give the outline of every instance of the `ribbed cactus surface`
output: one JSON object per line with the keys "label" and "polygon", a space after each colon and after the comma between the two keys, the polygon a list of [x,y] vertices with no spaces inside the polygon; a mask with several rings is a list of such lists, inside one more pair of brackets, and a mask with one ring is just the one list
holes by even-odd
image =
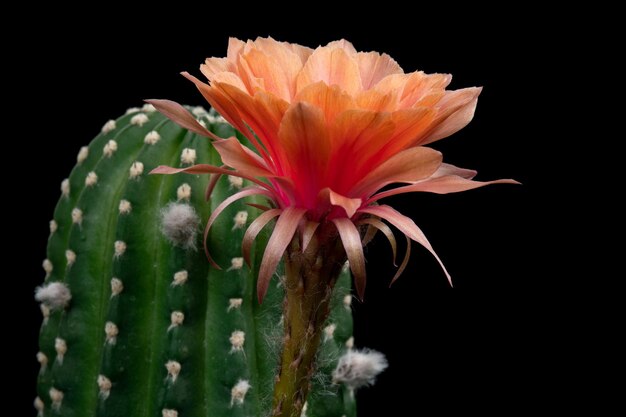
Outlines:
{"label": "ribbed cactus surface", "polygon": [[[105,124],[100,135],[78,153],[78,163],[62,186],[62,194],[51,222],[47,257],[43,265],[47,277],[37,293],[44,317],[40,337],[38,391],[35,406],[41,416],[87,417],[91,416],[162,417],[264,416],[270,413],[273,386],[283,335],[281,315],[283,292],[278,272],[262,305],[258,304],[255,292],[257,271],[264,246],[263,236],[257,241],[250,268],[242,261],[241,242],[246,226],[262,211],[246,203],[264,203],[248,199],[232,204],[213,226],[207,238],[207,245],[222,271],[209,266],[203,251],[202,229],[213,207],[245,185],[239,178],[221,177],[207,202],[204,194],[210,179],[207,175],[147,175],[157,165],[183,166],[195,163],[222,164],[208,139],[182,129],[147,105]],[[318,359],[318,371],[306,409],[306,416],[348,417],[356,415],[353,397],[349,389],[331,382],[338,358],[351,346],[350,276],[344,271],[333,296],[333,310],[327,324]],[[192,113],[212,131],[224,138],[236,133],[214,113],[195,108]]]}

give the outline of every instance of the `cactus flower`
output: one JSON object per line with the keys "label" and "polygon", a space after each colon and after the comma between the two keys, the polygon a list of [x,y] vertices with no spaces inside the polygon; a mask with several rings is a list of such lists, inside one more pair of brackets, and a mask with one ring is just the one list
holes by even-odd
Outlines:
{"label": "cactus flower", "polygon": [[[472,180],[476,172],[443,163],[441,153],[424,145],[446,137],[466,126],[472,119],[481,87],[474,87],[457,90],[445,90],[452,78],[447,74],[406,73],[389,55],[373,52],[357,52],[350,42],[340,40],[314,50],[303,46],[262,38],[246,42],[231,38],[226,58],[208,58],[200,68],[210,85],[187,73],[182,74],[192,81],[211,105],[230,123],[248,138],[254,146],[255,153],[241,145],[236,138],[219,139],[201,126],[182,108],[169,101],[151,100],[157,108],[179,123],[214,139],[213,143],[228,168],[198,165],[183,169],[159,167],[153,173],[219,173],[246,178],[256,184],[239,193],[214,212],[206,228],[230,202],[254,194],[263,194],[271,201],[271,208],[251,225],[244,244],[244,251],[261,227],[274,217],[278,220],[265,254],[258,281],[258,297],[262,299],[275,268],[294,235],[300,232],[303,249],[320,223],[329,222],[335,225],[344,247],[354,276],[358,294],[362,299],[365,288],[365,266],[359,227],[364,224],[382,231],[388,237],[395,252],[395,239],[389,229],[381,220],[385,220],[433,253],[449,280],[449,275],[427,239],[415,223],[389,206],[377,204],[383,197],[410,192],[429,192],[442,194],[463,191],[495,183],[516,183],[512,179],[481,182]],[[407,263],[410,245],[408,240],[407,255],[393,280],[399,276]],[[384,191],[380,190],[391,184],[400,186]]]}
{"label": "cactus flower", "polygon": [[[242,244],[243,258],[249,260],[250,247],[260,231],[272,220],[276,222],[262,259],[257,280],[257,297],[262,301],[277,266],[285,254],[284,343],[274,393],[272,416],[289,417],[299,416],[306,400],[324,322],[328,315],[332,289],[344,261],[348,259],[358,295],[362,300],[366,283],[363,244],[378,230],[389,239],[395,258],[396,240],[387,222],[407,236],[407,251],[393,281],[400,275],[408,262],[411,240],[420,244],[433,254],[450,281],[450,276],[423,233],[414,221],[379,201],[385,197],[410,192],[452,193],[495,183],[516,183],[512,180],[474,181],[475,171],[459,168],[442,162],[442,153],[425,146],[454,133],[471,122],[481,87],[445,90],[452,78],[446,74],[407,73],[388,55],[375,52],[358,52],[347,40],[336,41],[314,49],[264,38],[246,42],[231,38],[226,58],[208,58],[200,68],[208,84],[187,73],[182,74],[193,82],[213,108],[248,139],[253,149],[243,146],[236,137],[220,138],[206,129],[180,105],[166,100],[149,100],[157,109],[187,129],[211,138],[225,166],[197,165],[183,168],[157,167],[152,173],[214,173],[212,184],[222,175],[247,179],[252,185],[229,197],[213,211],[206,225],[206,234],[223,209],[237,200],[254,195],[266,196],[268,205],[254,205],[264,211],[246,230]],[[207,250],[208,259],[216,266]]]}

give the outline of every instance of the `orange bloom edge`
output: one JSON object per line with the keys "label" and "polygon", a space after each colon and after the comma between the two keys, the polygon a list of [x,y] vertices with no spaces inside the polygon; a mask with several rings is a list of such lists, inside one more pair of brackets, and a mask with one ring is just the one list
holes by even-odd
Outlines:
{"label": "orange bloom edge", "polygon": [[386,221],[404,234],[407,240],[406,254],[391,283],[401,275],[408,263],[412,241],[422,244],[435,257],[451,284],[451,277],[421,230],[412,220],[379,200],[394,195],[413,192],[449,193],[469,190],[496,183],[520,184],[511,178],[484,182],[472,180],[477,172],[444,163],[441,153],[425,145],[453,134],[471,122],[481,88],[445,90],[452,77],[446,74],[405,73],[390,56],[373,52],[357,52],[349,42],[342,40],[314,49],[266,38],[244,42],[231,37],[226,58],[208,58],[200,69],[210,82],[205,83],[187,73],[182,74],[193,82],[211,106],[250,141],[253,149],[243,146],[236,137],[220,138],[205,128],[182,106],[170,100],[146,100],[166,116],[188,130],[211,139],[224,164],[220,167],[205,164],[182,168],[158,166],[151,174],[212,174],[207,197],[221,175],[239,176],[253,183],[220,203],[212,213],[205,228],[205,252],[212,265],[218,269],[206,246],[206,238],[214,221],[232,202],[254,195],[267,197],[269,206],[255,206],[264,211],[246,230],[242,243],[243,257],[249,265],[251,247],[259,232],[274,218],[276,223],[262,258],[257,285],[257,296],[261,302],[267,291],[271,277],[292,239],[298,235],[303,253],[322,222],[334,225],[347,255],[359,298],[363,299],[366,281],[363,247],[372,234],[361,235],[360,228],[381,232],[389,239],[395,258],[396,240]]}

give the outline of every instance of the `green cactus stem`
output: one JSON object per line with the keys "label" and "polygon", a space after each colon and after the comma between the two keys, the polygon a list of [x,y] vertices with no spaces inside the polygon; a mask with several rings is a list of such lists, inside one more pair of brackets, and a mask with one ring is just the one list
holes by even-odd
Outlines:
{"label": "green cactus stem", "polygon": [[[262,211],[249,205],[254,199],[231,204],[214,225],[206,241],[221,270],[210,267],[203,252],[202,231],[212,208],[246,184],[238,178],[222,176],[208,202],[204,200],[209,176],[182,175],[166,176],[147,174],[158,165],[184,166],[195,163],[221,165],[218,155],[205,139],[178,126],[148,106],[131,110],[116,121],[109,121],[89,146],[81,149],[76,167],[62,185],[62,195],[55,210],[44,268],[47,277],[35,296],[42,304],[44,319],[40,333],[38,394],[34,405],[42,417],[157,417],[270,416],[276,378],[282,382],[300,375],[282,377],[287,368],[279,365],[286,325],[294,336],[306,331],[290,309],[284,318],[282,307],[285,292],[299,291],[290,279],[273,279],[263,304],[258,304],[255,292],[257,271],[268,235],[258,237],[249,268],[242,260],[241,244],[245,228]],[[318,301],[326,312],[315,319],[315,338],[324,338],[318,359],[319,367],[311,391],[301,391],[299,401],[307,400],[307,417],[354,417],[355,402],[344,386],[333,384],[331,374],[340,356],[351,346],[350,276],[346,269],[341,274],[337,267],[330,274],[338,277],[335,291]],[[235,136],[235,131],[215,114],[194,107],[193,114],[212,131],[222,137]],[[300,347],[293,336],[284,349],[292,354]],[[318,300],[306,298],[310,311]],[[315,351],[306,351],[306,360],[312,361]]]}

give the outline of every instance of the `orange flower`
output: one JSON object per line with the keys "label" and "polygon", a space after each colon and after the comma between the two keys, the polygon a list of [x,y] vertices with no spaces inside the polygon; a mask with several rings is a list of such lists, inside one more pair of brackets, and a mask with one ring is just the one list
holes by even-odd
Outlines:
{"label": "orange flower", "polygon": [[[304,248],[320,223],[334,223],[346,251],[360,298],[365,289],[365,267],[359,226],[367,225],[383,232],[389,239],[395,252],[395,239],[385,220],[403,232],[407,238],[422,244],[436,257],[449,279],[449,275],[422,232],[413,221],[386,205],[377,204],[381,198],[402,193],[423,191],[443,194],[467,190],[494,183],[517,183],[512,180],[481,182],[471,180],[477,172],[442,163],[442,153],[424,146],[454,133],[468,124],[472,119],[481,88],[446,90],[452,76],[445,74],[405,73],[390,56],[373,52],[357,52],[349,42],[340,40],[314,50],[295,44],[277,42],[269,37],[246,42],[230,38],[227,58],[209,58],[200,68],[211,84],[206,84],[187,73],[182,74],[192,81],[211,105],[253,144],[254,151],[242,146],[236,138],[221,139],[206,130],[185,110],[175,103],[163,100],[151,100],[159,110],[183,126],[214,139],[213,143],[228,168],[203,165],[182,169],[158,167],[154,173],[173,173],[177,172],[227,174],[246,178],[255,184],[224,201],[213,213],[207,224],[207,229],[226,206],[238,199],[255,194],[266,195],[273,206],[252,223],[244,238],[244,254],[247,258],[252,240],[270,220],[278,217],[274,232],[268,243],[259,275],[258,297],[262,299],[275,268],[291,240],[299,233]],[[405,258],[394,279],[398,277],[406,265],[410,251],[410,243]],[[380,192],[382,188],[392,184],[401,186]]]}

